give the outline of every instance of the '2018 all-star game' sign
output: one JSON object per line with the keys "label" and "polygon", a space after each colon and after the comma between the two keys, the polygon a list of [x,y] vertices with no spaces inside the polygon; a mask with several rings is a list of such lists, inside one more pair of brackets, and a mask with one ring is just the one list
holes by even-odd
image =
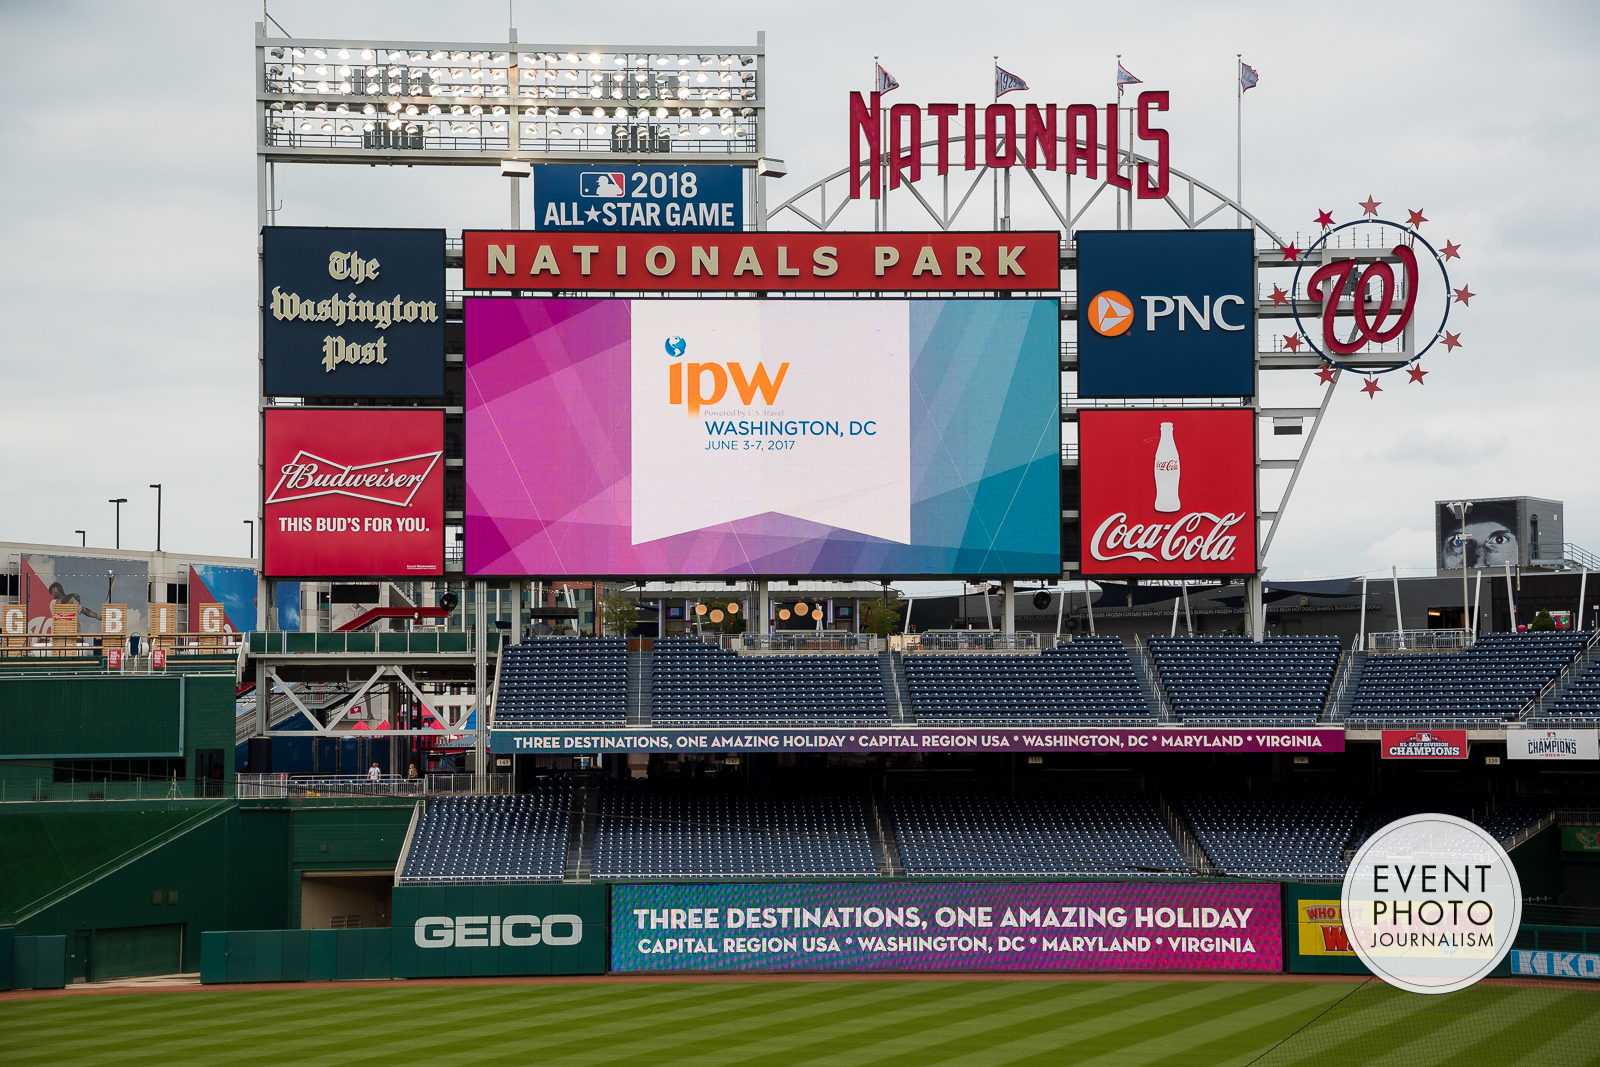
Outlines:
{"label": "'2018 all-star game' sign", "polygon": [[1256,569],[1255,414],[1251,409],[1147,410],[1085,411],[1080,414],[1082,569],[1084,574],[1181,576],[1252,574]]}
{"label": "'2018 all-star game' sign", "polygon": [[267,227],[262,231],[264,392],[270,396],[438,397],[444,393],[444,230],[299,227]]}

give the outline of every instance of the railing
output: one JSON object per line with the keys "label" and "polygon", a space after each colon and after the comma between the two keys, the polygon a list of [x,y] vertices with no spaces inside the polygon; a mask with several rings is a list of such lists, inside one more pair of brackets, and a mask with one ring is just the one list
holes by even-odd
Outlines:
{"label": "railing", "polygon": [[1562,669],[1554,679],[1544,685],[1534,697],[1521,709],[1516,717],[1519,721],[1537,717],[1548,699],[1563,688],[1572,675],[1586,669],[1595,651],[1600,648],[1600,629],[1597,629],[1569,663]]}
{"label": "railing", "polygon": [[232,783],[219,780],[158,777],[92,781],[55,781],[51,770],[49,777],[41,776],[29,781],[25,779],[0,779],[0,802],[6,803],[138,800],[206,800],[231,799],[234,795]]}
{"label": "railing", "polygon": [[1525,923],[1518,928],[1513,947],[1524,950],[1578,952],[1600,952],[1600,927],[1539,925]]}
{"label": "railing", "polygon": [[1200,876],[1214,876],[1221,873],[1210,861],[1199,842],[1187,828],[1184,819],[1163,797],[1158,797],[1158,808],[1161,819],[1178,846],[1191,873]]}
{"label": "railing", "polygon": [[[447,795],[470,795],[476,793],[476,776],[469,774],[433,774],[416,778],[390,775],[374,779],[362,775],[298,776],[284,774],[239,774],[236,794],[241,798],[262,798],[380,796],[413,797]],[[486,775],[485,794],[506,794],[511,792],[513,775],[509,774]]]}
{"label": "railing", "polygon": [[[249,652],[253,655],[318,654],[463,654],[475,651],[475,633],[471,631],[413,631],[341,632],[330,633],[270,632],[256,631],[249,634]],[[487,651],[492,655],[500,651],[503,635],[496,631],[488,634]]]}
{"label": "railing", "polygon": [[1367,651],[1385,653],[1423,651],[1459,651],[1471,648],[1475,639],[1471,629],[1441,629],[1368,633]]}
{"label": "railing", "polygon": [[[34,635],[0,634],[0,659],[88,659],[103,658],[111,651],[124,652],[128,650],[130,634],[56,634]],[[204,656],[231,656],[236,654],[245,635],[231,633],[177,633],[146,636],[136,634],[141,654],[146,656],[152,648],[162,650],[169,658]]]}
{"label": "railing", "polygon": [[726,647],[742,652],[859,652],[863,653],[881,651],[882,641],[873,635],[836,631],[797,631],[793,632],[770,634],[748,633],[726,636]]}
{"label": "railing", "polygon": [[991,631],[929,631],[921,633],[901,635],[901,652],[908,653],[960,652],[1038,652],[1041,646],[1041,636],[1038,632],[1024,631],[1009,634]]}
{"label": "railing", "polygon": [[1336,714],[1353,679],[1359,678],[1360,672],[1357,668],[1358,649],[1351,649],[1342,652],[1336,668],[1335,681],[1332,685],[1322,713],[1319,717],[1322,722],[1342,721],[1343,717]]}

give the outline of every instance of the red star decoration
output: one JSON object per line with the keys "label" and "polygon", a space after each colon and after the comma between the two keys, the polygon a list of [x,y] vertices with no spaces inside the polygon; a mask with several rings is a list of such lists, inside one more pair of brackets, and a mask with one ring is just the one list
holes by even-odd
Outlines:
{"label": "red star decoration", "polygon": [[1451,351],[1458,347],[1462,347],[1462,343],[1459,339],[1459,334],[1455,334],[1447,332],[1444,334],[1443,343],[1447,349]]}
{"label": "red star decoration", "polygon": [[1423,214],[1422,209],[1417,210],[1408,210],[1408,226],[1414,229],[1428,221]]}
{"label": "red star decoration", "polygon": [[1326,210],[1319,210],[1315,222],[1325,229],[1335,224],[1334,220],[1330,212]]}
{"label": "red star decoration", "polygon": [[1288,293],[1275,284],[1271,296],[1274,306],[1280,306],[1288,301]]}
{"label": "red star decoration", "polygon": [[1360,390],[1374,400],[1377,392],[1383,391],[1375,378],[1369,378]]}
{"label": "red star decoration", "polygon": [[1301,335],[1295,334],[1284,337],[1284,344],[1286,348],[1292,352],[1298,352],[1302,343]]}
{"label": "red star decoration", "polygon": [[1451,243],[1447,241],[1441,250],[1444,257],[1447,260],[1454,258],[1459,258],[1459,246]]}
{"label": "red star decoration", "polygon": [[1364,210],[1364,215],[1369,215],[1376,216],[1377,209],[1381,202],[1375,201],[1370,194],[1366,201],[1358,202],[1358,206],[1361,206]]}
{"label": "red star decoration", "polygon": [[1297,261],[1301,252],[1293,242],[1289,245],[1280,247],[1286,261]]}
{"label": "red star decoration", "polygon": [[1337,373],[1336,368],[1325,363],[1324,366],[1316,372],[1321,384],[1328,384],[1333,381]]}
{"label": "red star decoration", "polygon": [[1411,382],[1419,384],[1425,384],[1424,377],[1429,373],[1421,368],[1420,364],[1408,368],[1408,373]]}
{"label": "red star decoration", "polygon": [[1456,301],[1465,305],[1469,305],[1472,297],[1476,295],[1470,291],[1470,288],[1465,285],[1462,288],[1453,290]]}

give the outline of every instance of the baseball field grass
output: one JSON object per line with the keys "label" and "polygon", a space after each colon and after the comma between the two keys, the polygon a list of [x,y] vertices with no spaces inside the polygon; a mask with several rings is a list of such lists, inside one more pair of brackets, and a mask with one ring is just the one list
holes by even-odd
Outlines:
{"label": "baseball field grass", "polygon": [[145,1065],[301,1065],[305,1067],[668,1064],[928,1067],[932,1065],[1205,1065],[1362,1064],[1562,1067],[1600,1062],[1600,992],[1485,985],[1447,998],[1410,996],[1380,986],[1310,981],[910,981],[892,980],[683,982],[441,986],[387,983],[356,989],[306,986],[180,993],[60,996],[0,1003],[0,1062],[12,1067],[40,1064]]}

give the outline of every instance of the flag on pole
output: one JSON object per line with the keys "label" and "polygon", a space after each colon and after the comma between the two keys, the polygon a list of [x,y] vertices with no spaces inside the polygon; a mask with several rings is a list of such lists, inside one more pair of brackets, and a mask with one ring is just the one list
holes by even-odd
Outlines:
{"label": "flag on pole", "polygon": [[1123,86],[1131,84],[1142,84],[1142,80],[1131,74],[1119,61],[1117,67],[1117,76],[1116,80],[1119,98],[1123,95]]}
{"label": "flag on pole", "polygon": [[1010,91],[1030,89],[1024,80],[996,65],[995,70],[995,92],[996,98]]}
{"label": "flag on pole", "polygon": [[1255,69],[1241,61],[1239,74],[1241,87],[1241,91],[1245,91],[1256,86],[1259,80],[1259,74]]}
{"label": "flag on pole", "polygon": [[900,83],[887,71],[881,65],[875,64],[875,91],[881,94],[885,94],[894,89],[900,87]]}

